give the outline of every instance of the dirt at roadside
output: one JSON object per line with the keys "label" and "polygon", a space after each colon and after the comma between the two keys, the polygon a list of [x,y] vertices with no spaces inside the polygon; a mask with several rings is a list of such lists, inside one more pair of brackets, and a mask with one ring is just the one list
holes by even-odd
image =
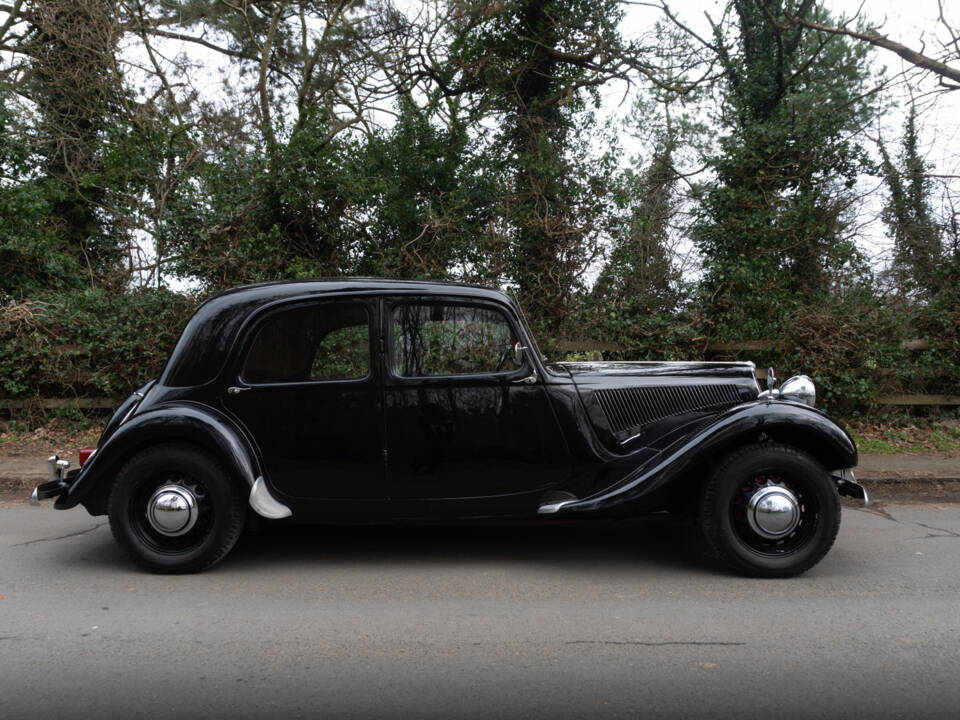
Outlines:
{"label": "dirt at roadside", "polygon": [[54,454],[71,462],[71,467],[78,467],[78,448],[95,446],[102,428],[97,425],[85,430],[77,430],[55,420],[42,427],[26,433],[19,433],[9,430],[0,433],[0,502],[8,503],[21,501],[26,502],[33,487],[47,479],[47,458]]}

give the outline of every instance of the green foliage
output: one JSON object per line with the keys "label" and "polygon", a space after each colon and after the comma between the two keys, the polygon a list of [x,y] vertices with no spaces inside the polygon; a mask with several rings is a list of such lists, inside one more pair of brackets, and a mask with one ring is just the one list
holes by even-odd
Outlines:
{"label": "green foliage", "polygon": [[350,255],[355,241],[347,211],[359,190],[350,171],[351,157],[359,151],[354,141],[329,139],[329,123],[320,111],[310,113],[284,145],[271,169],[271,159],[263,145],[218,148],[201,166],[193,182],[178,184],[167,226],[169,251],[175,255],[174,266],[179,274],[198,279],[206,290],[216,290],[246,283],[304,275],[330,276],[350,270]]}
{"label": "green foliage", "polygon": [[502,192],[498,205],[507,252],[500,279],[516,285],[520,301],[537,326],[550,334],[557,330],[586,265],[597,252],[609,191],[605,181],[616,165],[616,148],[599,156],[590,149],[589,137],[604,132],[587,108],[590,101],[598,102],[598,77],[608,72],[599,59],[604,51],[615,57],[623,45],[617,26],[623,11],[614,0],[510,0],[492,6],[482,2],[470,8],[465,26],[451,44],[451,68],[457,70],[463,92],[480,96],[477,111],[497,122],[488,147],[487,162],[501,182]]}
{"label": "green foliage", "polygon": [[100,289],[83,289],[56,294],[40,295],[37,299],[0,306],[0,395],[13,398],[60,397],[79,395],[122,396],[158,374],[194,306],[190,298],[160,288],[118,293]]}
{"label": "green foliage", "polygon": [[387,132],[370,136],[360,150],[357,161],[351,170],[362,190],[358,198],[357,214],[368,219],[360,230],[358,272],[363,275],[405,278],[447,278],[459,271],[486,265],[479,250],[484,242],[483,231],[491,219],[495,191],[476,156],[476,142],[470,140],[465,125],[456,117],[444,127],[438,125],[429,108],[420,108],[408,96],[399,100],[397,123]]}
{"label": "green foliage", "polygon": [[893,269],[899,289],[906,294],[915,293],[927,299],[941,287],[938,269],[942,256],[940,229],[934,219],[930,201],[932,186],[927,164],[920,151],[915,104],[910,105],[902,137],[899,161],[896,165],[884,145],[880,144],[883,176],[889,193],[883,212],[883,219],[893,239],[895,252]]}
{"label": "green foliage", "polygon": [[50,200],[43,181],[33,176],[31,171],[34,160],[22,141],[23,133],[11,104],[11,94],[0,84],[0,173],[4,179],[0,184],[0,296],[25,297],[46,288],[76,285],[80,272],[75,255],[65,248],[56,234],[52,232],[47,221],[51,211]]}
{"label": "green foliage", "polygon": [[724,134],[718,153],[709,160],[717,181],[703,192],[693,234],[706,264],[702,289],[716,336],[725,339],[743,339],[767,336],[804,308],[814,307],[864,269],[848,232],[852,186],[866,159],[852,135],[870,116],[872,108],[865,98],[866,49],[836,36],[823,40],[810,31],[782,29],[782,3],[736,0],[733,4],[737,20],[737,28],[715,28],[715,42],[724,49],[719,56],[724,72]]}

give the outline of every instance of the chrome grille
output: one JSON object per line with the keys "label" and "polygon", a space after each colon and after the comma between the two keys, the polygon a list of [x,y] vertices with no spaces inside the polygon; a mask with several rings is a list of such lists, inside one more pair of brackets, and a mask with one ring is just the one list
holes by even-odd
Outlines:
{"label": "chrome grille", "polygon": [[686,412],[723,408],[738,404],[740,399],[736,384],[716,384],[712,385],[654,386],[606,389],[597,390],[595,394],[613,432],[618,433],[631,428],[636,428],[666,417]]}

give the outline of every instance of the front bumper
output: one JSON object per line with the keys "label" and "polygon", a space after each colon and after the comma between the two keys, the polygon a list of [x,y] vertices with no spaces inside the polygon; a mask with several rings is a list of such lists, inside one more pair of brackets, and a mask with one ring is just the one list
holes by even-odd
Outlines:
{"label": "front bumper", "polygon": [[856,480],[852,469],[847,469],[837,470],[831,473],[831,477],[835,483],[839,494],[861,500],[865,506],[869,506],[871,503],[867,490],[859,483]]}
{"label": "front bumper", "polygon": [[48,460],[49,480],[35,487],[30,496],[30,504],[39,505],[40,500],[58,497],[67,491],[81,470],[77,469],[68,471],[70,463],[53,454]]}

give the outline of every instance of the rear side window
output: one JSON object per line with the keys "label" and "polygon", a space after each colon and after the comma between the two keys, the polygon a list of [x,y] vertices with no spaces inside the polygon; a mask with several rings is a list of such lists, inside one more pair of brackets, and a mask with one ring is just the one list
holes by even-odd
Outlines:
{"label": "rear side window", "polygon": [[516,340],[511,327],[505,316],[499,311],[482,307],[446,304],[403,304],[393,310],[393,369],[395,374],[402,377],[421,377],[504,372],[516,370],[518,366],[514,361],[512,348]]}
{"label": "rear side window", "polygon": [[325,303],[320,305],[295,308],[279,312],[269,317],[260,327],[249,351],[242,372],[243,381],[254,384],[300,382],[365,378],[370,372],[369,315],[365,306],[343,303]]}

